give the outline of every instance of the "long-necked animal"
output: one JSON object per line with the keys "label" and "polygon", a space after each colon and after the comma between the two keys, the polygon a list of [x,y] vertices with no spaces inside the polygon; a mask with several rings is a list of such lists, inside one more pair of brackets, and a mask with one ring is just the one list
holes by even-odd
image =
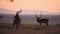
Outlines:
{"label": "long-necked animal", "polygon": [[19,13],[23,12],[22,11],[22,9],[19,10],[21,11],[17,11],[16,15],[13,17],[14,19],[13,23],[14,21],[13,26],[14,27],[15,25],[17,30],[18,26],[19,26],[20,29],[21,19],[19,16]]}
{"label": "long-necked animal", "polygon": [[35,13],[36,20],[40,25],[40,27],[42,23],[45,23],[46,25],[47,27],[48,25],[49,20],[46,18],[41,19],[41,15],[39,18]]}

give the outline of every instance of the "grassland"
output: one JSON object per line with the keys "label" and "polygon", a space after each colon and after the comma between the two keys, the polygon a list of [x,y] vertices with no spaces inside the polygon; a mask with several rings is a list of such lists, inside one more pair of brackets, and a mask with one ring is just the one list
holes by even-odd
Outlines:
{"label": "grassland", "polygon": [[0,34],[60,34],[60,25],[56,25],[52,26],[54,25],[49,25],[48,27],[44,26],[40,26],[35,24],[21,24],[21,25],[20,29],[17,29],[17,31],[14,27],[12,30],[12,22],[11,24],[9,23],[0,23]]}

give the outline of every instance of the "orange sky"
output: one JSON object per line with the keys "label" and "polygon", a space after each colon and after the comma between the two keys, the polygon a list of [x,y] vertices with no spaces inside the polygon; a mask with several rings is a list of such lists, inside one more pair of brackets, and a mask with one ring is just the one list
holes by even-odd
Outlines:
{"label": "orange sky", "polygon": [[15,1],[11,3],[11,2],[8,1],[10,0],[0,0],[0,8],[4,8],[15,11],[15,10],[19,10],[20,8],[28,10],[32,10],[30,9],[35,10],[33,9],[38,10],[42,10],[54,13],[60,13],[60,0],[13,0]]}

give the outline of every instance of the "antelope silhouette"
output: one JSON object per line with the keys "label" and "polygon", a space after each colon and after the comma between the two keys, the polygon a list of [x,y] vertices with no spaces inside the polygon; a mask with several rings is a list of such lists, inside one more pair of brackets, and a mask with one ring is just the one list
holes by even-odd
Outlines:
{"label": "antelope silhouette", "polygon": [[46,18],[41,19],[41,15],[39,18],[35,13],[36,20],[40,25],[40,27],[42,23],[45,23],[46,25],[47,27],[48,25],[49,20]]}
{"label": "antelope silhouette", "polygon": [[18,27],[18,25],[20,30],[21,18],[19,17],[19,13],[23,12],[22,11],[22,9],[19,10],[21,11],[17,11],[16,15],[12,18],[14,18],[13,24],[13,28],[15,25],[17,30]]}

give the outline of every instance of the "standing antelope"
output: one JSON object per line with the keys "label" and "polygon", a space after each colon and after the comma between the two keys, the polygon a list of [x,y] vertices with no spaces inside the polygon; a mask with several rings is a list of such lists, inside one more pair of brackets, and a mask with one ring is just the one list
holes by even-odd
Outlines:
{"label": "standing antelope", "polygon": [[18,26],[19,26],[20,29],[21,18],[19,17],[19,13],[23,12],[22,11],[22,9],[19,10],[21,11],[17,11],[16,15],[12,18],[14,18],[13,24],[13,28],[15,25],[17,30]]}
{"label": "standing antelope", "polygon": [[41,23],[45,23],[46,25],[47,27],[48,25],[48,21],[50,21],[46,18],[42,19],[40,17],[42,16],[38,17],[35,13],[36,20],[40,25],[41,27]]}

